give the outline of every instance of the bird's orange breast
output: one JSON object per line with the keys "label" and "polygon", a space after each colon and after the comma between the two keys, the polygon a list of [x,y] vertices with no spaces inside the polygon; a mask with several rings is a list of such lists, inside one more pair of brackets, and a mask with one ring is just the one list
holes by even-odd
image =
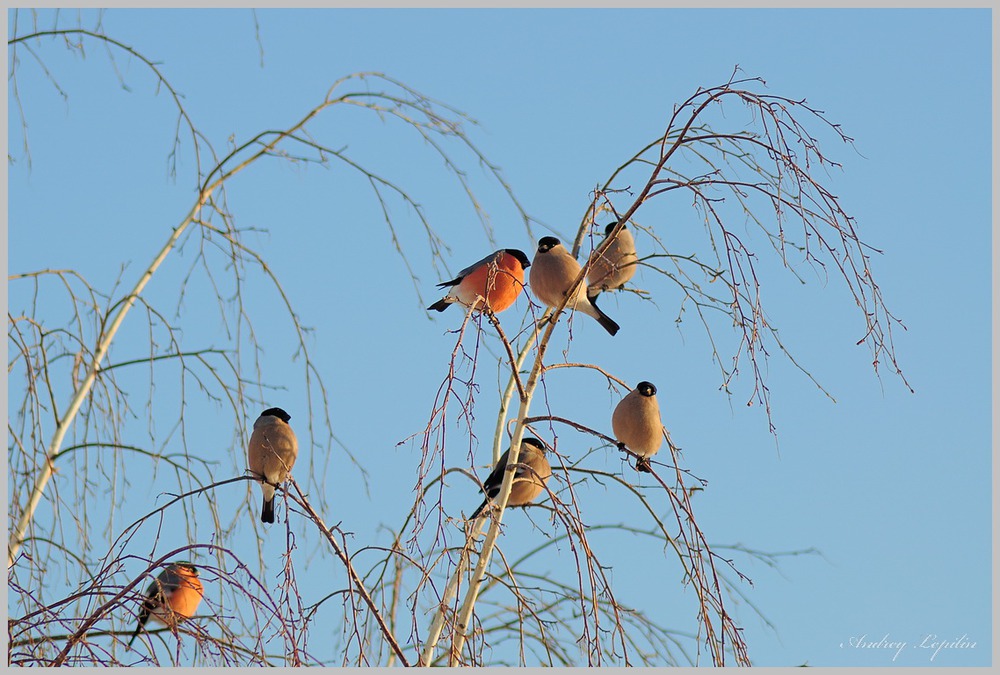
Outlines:
{"label": "bird's orange breast", "polygon": [[524,288],[524,270],[519,260],[504,252],[499,258],[483,265],[466,276],[461,283],[463,291],[476,294],[485,298],[488,306],[494,313],[501,312],[511,306]]}
{"label": "bird's orange breast", "polygon": [[173,625],[179,618],[190,618],[194,615],[203,597],[204,589],[202,584],[198,577],[192,574],[182,572],[178,585],[168,595],[166,603],[171,612],[157,611],[152,612],[152,618],[168,625]]}

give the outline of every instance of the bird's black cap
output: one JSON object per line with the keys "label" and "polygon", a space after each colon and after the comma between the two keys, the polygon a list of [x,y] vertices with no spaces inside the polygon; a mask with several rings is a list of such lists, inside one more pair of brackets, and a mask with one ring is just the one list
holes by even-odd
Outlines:
{"label": "bird's black cap", "polygon": [[651,382],[643,381],[638,384],[636,389],[638,390],[640,394],[647,397],[656,395],[657,391],[656,387]]}
{"label": "bird's black cap", "polygon": [[543,443],[538,439],[534,437],[522,437],[522,445],[527,444],[535,447],[545,453],[545,447]]}
{"label": "bird's black cap", "polygon": [[268,416],[272,416],[277,417],[286,423],[290,421],[291,416],[286,412],[282,409],[277,407],[273,407],[263,411],[261,414],[261,417]]}
{"label": "bird's black cap", "polygon": [[552,248],[559,245],[560,241],[557,237],[547,236],[540,239],[538,243],[538,251],[542,252],[546,252]]}
{"label": "bird's black cap", "polygon": [[518,249],[509,248],[507,249],[503,249],[506,253],[516,258],[521,264],[522,268],[526,268],[530,266],[530,261],[527,256],[524,252]]}

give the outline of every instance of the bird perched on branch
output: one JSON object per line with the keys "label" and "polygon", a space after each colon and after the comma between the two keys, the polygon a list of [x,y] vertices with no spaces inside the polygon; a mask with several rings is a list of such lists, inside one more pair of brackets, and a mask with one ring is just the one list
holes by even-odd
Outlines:
{"label": "bird perched on branch", "polygon": [[[545,456],[545,447],[539,439],[532,437],[526,437],[522,439],[514,473],[514,477],[507,503],[507,507],[523,506],[531,502],[539,496],[551,474],[551,467]],[[509,460],[510,450],[506,450],[502,455],[483,485],[482,491],[486,496],[483,502],[470,517],[470,521],[477,518],[490,502],[499,495]]]}
{"label": "bird perched on branch", "polygon": [[472,307],[481,312],[484,308],[494,313],[498,313],[510,307],[524,288],[524,270],[531,265],[524,251],[509,248],[499,250],[487,256],[461,271],[455,279],[438,284],[439,288],[451,287],[447,295],[426,309],[442,312],[451,304],[457,302],[467,307]]}
{"label": "bird perched on branch", "polygon": [[660,450],[664,436],[659,408],[656,396],[657,390],[653,384],[647,381],[642,381],[618,403],[612,415],[612,427],[620,449],[626,448],[639,456],[636,465],[637,470],[644,472],[651,472],[649,458]]}
{"label": "bird perched on branch", "polygon": [[176,561],[169,564],[149,586],[138,617],[138,624],[128,643],[129,648],[150,619],[173,628],[181,621],[193,616],[203,597],[204,591],[195,566],[186,561]]}
{"label": "bird perched on branch", "polygon": [[[591,253],[591,266],[588,273],[588,296],[593,298],[603,291],[622,288],[634,275],[638,266],[638,261],[633,234],[623,225],[617,235],[600,255],[597,248]],[[605,227],[605,240],[610,236],[619,221],[613,221]]]}
{"label": "bird perched on branch", "polygon": [[[581,266],[556,237],[547,236],[540,239],[532,264],[529,276],[529,281],[533,294],[543,303],[552,309],[560,306],[581,270]],[[580,311],[596,319],[605,330],[613,336],[621,327],[596,306],[596,299],[588,297],[586,283],[580,282],[573,296],[566,304],[567,309]]]}
{"label": "bird perched on branch", "polygon": [[275,485],[286,481],[298,455],[297,438],[289,425],[290,415],[281,408],[274,407],[263,411],[254,424],[253,430],[248,446],[248,459],[249,469],[260,481],[263,494],[263,503],[261,519],[264,523],[274,523],[274,507]]}

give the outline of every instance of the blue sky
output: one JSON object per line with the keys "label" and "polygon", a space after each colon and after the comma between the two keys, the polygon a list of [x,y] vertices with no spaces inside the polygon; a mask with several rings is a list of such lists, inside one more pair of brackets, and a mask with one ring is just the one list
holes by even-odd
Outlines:
{"label": "blue sky", "polygon": [[[658,277],[640,272],[635,284],[654,293],[656,308],[631,296],[603,299],[602,306],[623,328],[612,340],[584,317],[576,320],[568,360],[601,363],[628,382],[656,382],[665,423],[692,471],[709,482],[694,504],[710,543],[777,552],[817,549],[822,554],[782,557],[779,570],[733,553],[754,586],[741,589],[772,625],[768,627],[746,603],[734,606],[754,664],[768,666],[989,666],[992,652],[991,475],[991,15],[989,10],[358,10],[258,11],[260,45],[250,11],[107,11],[103,31],[158,62],[204,135],[221,151],[261,130],[286,128],[319,102],[336,79],[356,71],[379,71],[466,112],[481,124],[469,132],[534,220],[530,233],[497,183],[466,156],[469,179],[493,225],[492,242],[442,162],[411,134],[352,110],[318,118],[312,132],[406,187],[447,244],[446,263],[452,273],[499,246],[533,251],[539,235],[571,236],[586,211],[590,190],[663,129],[672,109],[699,88],[724,83],[735,68],[766,81],[768,93],[807,99],[855,140],[853,147],[826,140],[824,149],[844,167],[824,175],[869,244],[885,252],[871,262],[887,303],[908,329],[894,332],[898,358],[914,394],[883,364],[876,378],[861,339],[865,324],[841,282],[804,269],[804,286],[764,254],[765,302],[786,346],[833,397],[836,404],[779,355],[768,366],[776,438],[759,406],[746,407],[751,381],[740,378],[730,399],[723,393],[704,333],[693,319],[676,326],[677,300]],[[454,347],[458,310],[431,317],[424,311],[445,271],[434,268],[413,211],[391,203],[422,296],[418,297],[366,183],[347,171],[271,161],[253,167],[231,183],[226,200],[249,244],[263,253],[306,327],[318,371],[326,380],[334,434],[375,478],[366,490],[338,444],[303,448],[336,522],[357,536],[397,525],[411,501],[417,444]],[[119,277],[129,287],[191,205],[193,181],[191,153],[182,149],[175,181],[167,172],[176,112],[142,65],[117,53],[114,61],[131,91],[122,89],[102,47],[89,43],[86,60],[71,55],[59,42],[46,41],[34,47],[66,95],[65,100],[25,54],[18,80],[32,158],[27,167],[19,114],[8,105],[8,273],[73,267],[104,291]],[[304,431],[308,406],[287,318],[270,319],[277,295],[262,274],[250,272],[244,291],[262,345],[262,379],[284,389],[268,395]],[[627,602],[642,603],[653,587],[666,624],[693,629],[690,615],[671,616],[669,604],[679,593],[677,570],[655,559],[649,579],[629,556],[615,562],[616,589]],[[546,391],[551,408],[608,432],[615,396],[584,376],[552,379]],[[191,398],[186,430],[199,452],[220,462],[216,481],[236,475],[241,451],[211,405]],[[225,342],[225,328],[201,278],[175,318],[188,348]],[[681,254],[696,246],[704,230],[688,198],[666,199],[644,220]],[[493,350],[479,364],[474,465],[485,475],[499,377]],[[150,298],[174,312],[177,285],[193,260],[194,246],[169,259],[149,288]],[[163,470],[150,476],[150,489],[119,492],[130,513],[152,510],[155,494],[177,487]],[[143,407],[134,426],[146,445],[172,442],[171,404],[157,404],[152,442]],[[601,516],[646,526],[633,505],[595,490],[591,506]],[[146,354],[144,320],[135,313],[116,347],[120,359]],[[462,479],[445,491],[453,515],[478,505],[474,484]],[[451,419],[448,462],[468,466],[468,432]],[[505,515],[508,536],[542,537],[547,520]],[[26,310],[31,288],[12,281],[7,298],[13,315]],[[273,531],[260,547],[275,570],[285,539]],[[976,647],[933,652],[920,644],[964,636]],[[254,531],[247,527],[228,546],[256,557]],[[247,508],[241,485],[220,496],[220,508]],[[176,376],[156,381],[156,400],[177,399]],[[908,643],[902,651],[851,646],[883,639]],[[560,429],[561,447],[592,446],[585,437]],[[501,317],[506,331],[516,331],[524,300]],[[303,562],[299,580],[322,579],[322,566]],[[550,353],[557,360],[567,345],[564,324]],[[610,453],[606,468],[638,479]],[[128,477],[139,486],[151,472],[147,462]],[[187,542],[180,536],[157,543],[164,551]],[[138,400],[149,391],[137,375]]]}

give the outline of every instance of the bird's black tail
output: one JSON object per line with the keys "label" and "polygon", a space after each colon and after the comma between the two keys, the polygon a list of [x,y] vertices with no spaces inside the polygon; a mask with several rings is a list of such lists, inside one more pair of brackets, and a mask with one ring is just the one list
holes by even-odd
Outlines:
{"label": "bird's black tail", "polygon": [[469,520],[473,520],[477,518],[487,506],[490,500],[488,496],[483,502],[473,513],[469,518]]}
{"label": "bird's black tail", "polygon": [[434,310],[439,312],[443,312],[448,308],[451,303],[447,302],[447,298],[442,298],[442,299],[433,304],[426,309],[430,310]]}
{"label": "bird's black tail", "polygon": [[597,295],[593,297],[587,297],[590,303],[596,311],[598,315],[597,319],[600,324],[609,334],[613,336],[620,330],[620,326],[600,309],[597,304]]}
{"label": "bird's black tail", "polygon": [[263,503],[261,518],[262,522],[272,524],[275,522],[274,511],[274,496],[269,501],[265,496]]}
{"label": "bird's black tail", "polygon": [[143,602],[143,606],[139,614],[138,620],[138,624],[127,645],[130,648],[142,630],[149,618],[150,612],[148,602],[149,604],[149,599]]}

